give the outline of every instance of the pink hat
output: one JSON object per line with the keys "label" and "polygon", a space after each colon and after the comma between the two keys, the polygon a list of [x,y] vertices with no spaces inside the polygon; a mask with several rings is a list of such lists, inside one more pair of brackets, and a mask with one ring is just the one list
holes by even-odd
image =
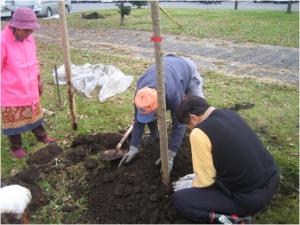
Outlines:
{"label": "pink hat", "polygon": [[14,12],[11,20],[9,25],[12,27],[14,27],[20,29],[30,29],[32,30],[37,29],[41,26],[38,23],[36,15],[32,9],[23,7],[19,7],[21,8],[17,8]]}

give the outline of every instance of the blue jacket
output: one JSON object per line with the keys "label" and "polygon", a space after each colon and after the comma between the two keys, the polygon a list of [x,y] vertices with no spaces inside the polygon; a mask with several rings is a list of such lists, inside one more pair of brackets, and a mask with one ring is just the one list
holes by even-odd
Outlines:
{"label": "blue jacket", "polygon": [[[169,149],[175,152],[177,152],[182,142],[184,136],[185,130],[185,125],[180,123],[176,118],[175,114],[177,107],[189,90],[188,91],[188,87],[192,77],[192,69],[190,66],[183,58],[172,55],[166,55],[163,60],[163,65],[165,82],[165,86],[166,104],[167,110],[170,110],[172,119],[172,130],[171,137],[169,141]],[[139,79],[137,82],[137,86],[136,91],[137,91],[144,87],[157,88],[156,65],[152,65]],[[135,119],[131,142],[132,146],[138,147],[144,131],[145,124],[139,122]]]}

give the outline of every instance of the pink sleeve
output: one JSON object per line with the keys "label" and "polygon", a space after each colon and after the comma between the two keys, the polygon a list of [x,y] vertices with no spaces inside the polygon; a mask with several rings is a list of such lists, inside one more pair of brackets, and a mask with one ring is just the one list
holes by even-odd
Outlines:
{"label": "pink sleeve", "polygon": [[7,55],[7,49],[5,44],[1,41],[1,72],[2,74],[4,64],[5,64],[6,59]]}

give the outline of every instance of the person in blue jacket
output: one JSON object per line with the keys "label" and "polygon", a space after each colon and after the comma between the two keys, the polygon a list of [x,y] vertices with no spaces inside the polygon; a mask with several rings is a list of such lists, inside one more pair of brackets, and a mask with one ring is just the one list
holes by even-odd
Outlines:
{"label": "person in blue jacket", "polygon": [[[202,90],[203,80],[195,64],[191,59],[184,57],[179,57],[175,55],[166,55],[163,59],[163,66],[165,81],[166,108],[170,111],[172,119],[172,131],[168,146],[169,146],[168,153],[169,172],[171,172],[173,165],[173,161],[176,154],[181,145],[185,132],[185,125],[179,122],[176,117],[176,109],[186,94],[190,94],[201,97],[205,97]],[[119,165],[130,162],[139,152],[139,147],[144,131],[146,123],[150,131],[150,135],[146,143],[151,143],[159,138],[156,115],[157,105],[157,85],[156,66],[152,65],[139,79],[137,83],[135,99],[135,118],[129,152],[122,158]],[[161,160],[156,160],[157,165]]]}

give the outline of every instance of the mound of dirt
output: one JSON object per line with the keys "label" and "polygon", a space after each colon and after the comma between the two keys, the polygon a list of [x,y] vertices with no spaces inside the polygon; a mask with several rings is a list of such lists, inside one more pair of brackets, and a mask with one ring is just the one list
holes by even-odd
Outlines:
{"label": "mound of dirt", "polygon": [[[70,149],[61,154],[62,150],[56,145],[50,145],[30,155],[27,161],[29,167],[14,176],[9,178],[8,184],[16,183],[24,186],[30,189],[33,197],[29,207],[33,216],[37,209],[49,203],[53,196],[47,196],[39,186],[40,180],[48,181],[53,188],[57,188],[52,182],[50,176],[54,170],[58,177],[64,172],[70,180],[67,181],[69,191],[72,195],[67,198],[71,201],[63,202],[61,210],[65,215],[76,212],[79,206],[75,201],[87,195],[88,207],[83,213],[79,221],[74,221],[69,216],[68,223],[123,223],[146,223],[193,223],[179,216],[174,207],[171,200],[172,196],[171,187],[165,187],[162,183],[162,177],[160,171],[160,166],[154,165],[159,156],[159,143],[155,142],[145,147],[130,164],[117,168],[119,160],[109,162],[105,162],[99,167],[101,160],[97,160],[91,155],[110,148],[114,148],[123,136],[115,133],[104,133],[102,134],[90,135],[77,137],[73,142]],[[171,176],[171,182],[176,180],[180,177],[192,172],[192,168],[190,147],[185,141],[182,148],[179,152],[175,159],[174,166]],[[82,174],[86,174],[84,179],[80,176],[70,174],[76,163],[83,163],[79,167],[84,170]],[[127,140],[123,148],[128,148],[129,144],[129,140]],[[97,151],[90,151],[93,146],[97,146]],[[57,164],[53,161],[57,157]]]}
{"label": "mound of dirt", "polygon": [[[105,168],[97,170],[88,174],[86,179],[90,186],[90,190],[88,194],[89,222],[94,223],[141,223],[145,224],[150,223],[193,223],[181,217],[174,209],[171,198],[172,193],[162,183],[162,179],[160,171],[160,166],[156,166],[155,162],[159,157],[159,143],[155,143],[146,147],[136,158],[133,162],[120,168],[117,168],[118,161],[112,162]],[[174,181],[180,177],[192,172],[191,155],[190,151],[186,149],[181,149],[176,158],[175,157],[174,168],[171,175],[171,180]]]}
{"label": "mound of dirt", "polygon": [[62,149],[58,146],[55,144],[50,144],[45,147],[40,149],[32,154],[30,154],[28,161],[27,159],[27,163],[30,167],[30,165],[38,165],[47,164],[49,163],[60,154],[62,153]]}

